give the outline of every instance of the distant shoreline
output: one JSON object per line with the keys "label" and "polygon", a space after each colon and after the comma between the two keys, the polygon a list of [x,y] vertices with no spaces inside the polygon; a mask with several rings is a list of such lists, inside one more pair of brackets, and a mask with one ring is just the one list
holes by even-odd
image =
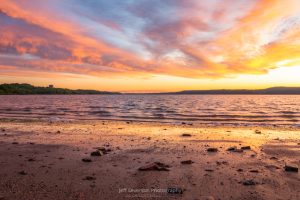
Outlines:
{"label": "distant shoreline", "polygon": [[300,87],[274,87],[263,89],[250,90],[246,89],[229,89],[207,90],[186,90],[175,92],[168,92],[146,93],[148,92],[140,93],[129,93],[115,92],[92,90],[86,90],[80,89],[74,90],[63,88],[56,88],[50,84],[49,87],[37,87],[26,83],[22,84],[16,83],[10,84],[0,84],[0,95],[300,95]]}

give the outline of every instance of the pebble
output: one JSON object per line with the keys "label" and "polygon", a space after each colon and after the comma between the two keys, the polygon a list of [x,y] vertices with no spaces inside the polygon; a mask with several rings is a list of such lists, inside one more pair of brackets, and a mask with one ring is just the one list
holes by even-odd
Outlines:
{"label": "pebble", "polygon": [[216,148],[208,148],[207,151],[210,152],[217,152],[219,150]]}
{"label": "pebble", "polygon": [[88,180],[89,181],[96,180],[96,178],[92,176],[86,176],[86,177],[82,179],[84,180]]}
{"label": "pebble", "polygon": [[256,185],[256,183],[252,180],[245,180],[244,182],[243,180],[243,185],[247,186]]}
{"label": "pebble", "polygon": [[168,169],[170,166],[160,162],[156,162],[149,164],[141,167],[137,169],[140,171],[169,171],[169,169]]}
{"label": "pebble", "polygon": [[82,161],[85,162],[92,162],[92,160],[88,158],[83,158]]}
{"label": "pebble", "polygon": [[91,154],[89,155],[94,156],[101,156],[105,154],[100,150],[96,150],[98,151],[91,152]]}
{"label": "pebble", "polygon": [[185,133],[183,133],[182,136],[185,137],[191,137],[191,134]]}
{"label": "pebble", "polygon": [[257,134],[261,134],[262,132],[259,130],[255,130],[256,135]]}
{"label": "pebble", "polygon": [[249,146],[244,146],[240,148],[243,150],[250,150],[252,148]]}
{"label": "pebble", "polygon": [[17,142],[12,142],[12,144],[20,144]]}
{"label": "pebble", "polygon": [[291,166],[287,165],[285,165],[284,169],[286,170],[284,171],[291,172],[298,172],[298,167]]}
{"label": "pebble", "polygon": [[20,171],[19,173],[18,171],[18,174],[22,175],[26,175],[28,174],[24,171]]}
{"label": "pebble", "polygon": [[191,160],[185,160],[180,162],[182,163],[180,164],[190,164],[195,163]]}

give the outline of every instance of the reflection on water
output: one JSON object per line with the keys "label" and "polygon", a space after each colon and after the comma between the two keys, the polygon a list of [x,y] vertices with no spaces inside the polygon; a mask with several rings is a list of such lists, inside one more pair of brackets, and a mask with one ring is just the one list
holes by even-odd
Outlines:
{"label": "reflection on water", "polygon": [[26,118],[61,119],[104,119],[133,120],[154,121],[177,122],[188,121],[200,123],[219,124],[252,125],[256,124],[265,125],[270,125],[274,124],[281,125],[292,125],[299,126],[300,114],[300,96],[294,95],[190,95],[61,95],[30,95],[26,96],[16,95],[10,96],[0,96],[0,114],[1,118]]}

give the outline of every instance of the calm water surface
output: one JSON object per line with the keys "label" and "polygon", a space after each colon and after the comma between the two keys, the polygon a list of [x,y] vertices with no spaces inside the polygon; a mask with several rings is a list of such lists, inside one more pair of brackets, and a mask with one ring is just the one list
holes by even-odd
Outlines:
{"label": "calm water surface", "polygon": [[185,122],[216,124],[255,125],[285,125],[300,126],[300,95],[215,95],[29,95],[25,96],[18,95],[0,96],[0,118],[14,118],[62,120],[68,120],[77,119],[81,120],[96,119],[138,120],[142,121]]}

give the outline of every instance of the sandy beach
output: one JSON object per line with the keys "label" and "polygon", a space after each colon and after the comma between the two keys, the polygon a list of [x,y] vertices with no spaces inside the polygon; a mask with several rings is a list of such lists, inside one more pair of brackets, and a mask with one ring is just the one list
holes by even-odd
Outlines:
{"label": "sandy beach", "polygon": [[[42,199],[61,200],[76,199],[85,200],[108,199],[185,199],[189,200],[216,199],[270,199],[295,200],[300,199],[300,179],[299,172],[294,171],[300,166],[300,130],[288,128],[238,127],[207,127],[190,124],[167,124],[144,122],[102,121],[82,121],[60,122],[1,120],[0,128],[0,200],[20,199]],[[286,164],[293,168],[285,168]]]}

